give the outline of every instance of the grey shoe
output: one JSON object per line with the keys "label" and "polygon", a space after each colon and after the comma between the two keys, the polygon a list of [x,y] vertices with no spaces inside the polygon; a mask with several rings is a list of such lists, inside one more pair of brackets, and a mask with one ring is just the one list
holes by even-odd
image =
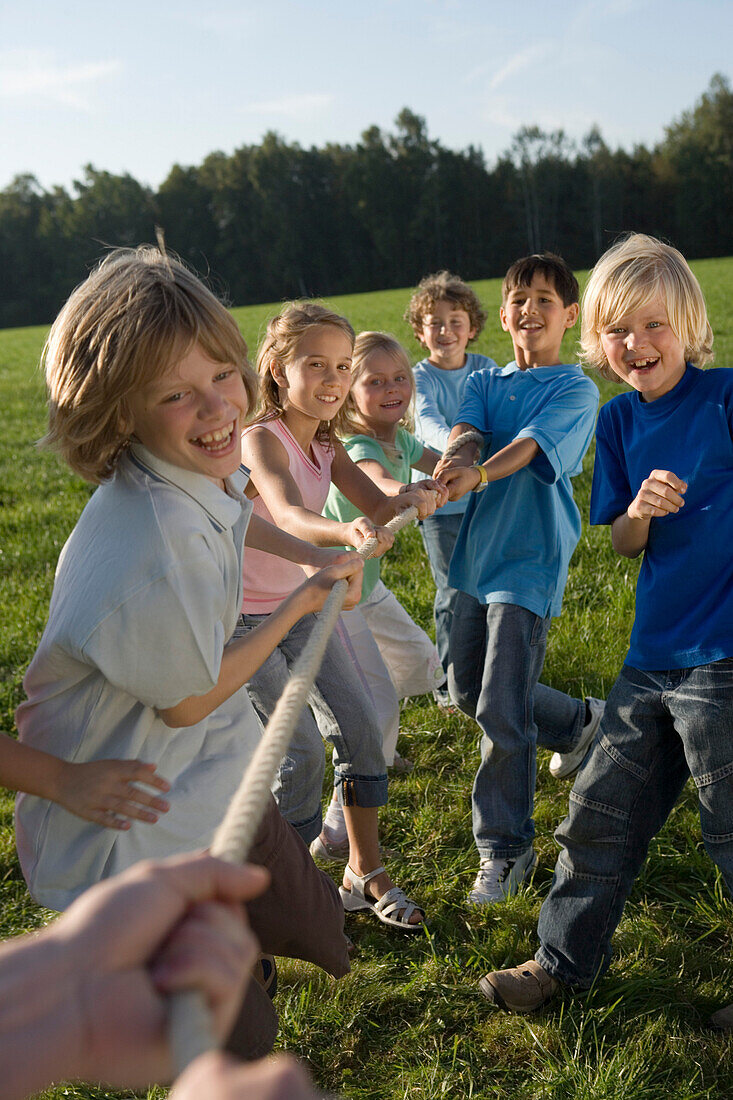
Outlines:
{"label": "grey shoe", "polygon": [[529,880],[536,864],[536,857],[534,849],[530,848],[514,859],[495,858],[482,860],[478,874],[468,898],[469,903],[476,906],[498,903],[508,896],[514,895],[521,884]]}
{"label": "grey shoe", "polygon": [[550,1000],[559,989],[559,982],[549,974],[534,960],[530,960],[518,967],[489,973],[480,980],[479,985],[481,991],[490,1002],[507,1011],[515,1013],[530,1013],[536,1011]]}
{"label": "grey shoe", "polygon": [[395,752],[393,762],[389,767],[393,774],[403,775],[410,774],[414,769],[414,762],[408,758],[403,756],[397,752]]}
{"label": "grey shoe", "polygon": [[733,1004],[729,1004],[723,1008],[716,1011],[710,1018],[710,1025],[717,1029],[730,1032],[733,1028]]}
{"label": "grey shoe", "polygon": [[590,711],[590,719],[582,729],[579,741],[573,750],[565,754],[554,753],[551,759],[549,767],[550,774],[556,778],[564,778],[574,774],[583,762],[596,736],[605,708],[605,701],[592,697],[588,697],[587,704]]}
{"label": "grey shoe", "polygon": [[348,838],[341,844],[334,844],[329,841],[323,831],[308,847],[313,858],[328,863],[348,863],[350,850]]}

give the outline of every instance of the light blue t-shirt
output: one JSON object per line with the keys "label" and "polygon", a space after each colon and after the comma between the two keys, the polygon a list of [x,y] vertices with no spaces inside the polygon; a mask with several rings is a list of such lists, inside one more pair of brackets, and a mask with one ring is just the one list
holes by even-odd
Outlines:
{"label": "light blue t-shirt", "polygon": [[514,361],[505,367],[478,371],[469,378],[454,421],[469,423],[485,435],[481,462],[519,438],[533,438],[541,450],[528,466],[487,486],[485,490],[471,494],[451,562],[448,582],[485,603],[507,603],[519,605],[542,617],[560,615],[569,562],[580,535],[581,523],[570,480],[582,470],[582,461],[591,440],[599,398],[598,389],[577,364],[521,370]]}
{"label": "light blue t-shirt", "polygon": [[[425,446],[441,454],[445,449],[450,435],[469,375],[475,371],[498,366],[492,358],[476,353],[467,353],[465,366],[453,371],[438,368],[426,358],[414,366],[415,390],[415,436]],[[460,500],[444,504],[437,515],[463,513],[468,505],[465,497]]]}
{"label": "light blue t-shirt", "polygon": [[680,512],[652,519],[636,590],[636,610],[627,662],[637,668],[651,670],[694,667],[733,656],[733,412],[733,369],[700,370],[689,364],[683,377],[673,389],[652,402],[644,402],[636,391],[620,394],[604,406],[599,416],[590,516],[591,524],[609,524],[626,510],[642,483],[654,469],[671,471],[688,485]]}

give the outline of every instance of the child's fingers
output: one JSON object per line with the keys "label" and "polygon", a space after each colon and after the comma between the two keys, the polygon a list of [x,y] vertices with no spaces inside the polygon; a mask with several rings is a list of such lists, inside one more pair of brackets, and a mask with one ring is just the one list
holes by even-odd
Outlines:
{"label": "child's fingers", "polygon": [[649,482],[658,482],[669,487],[679,493],[685,493],[687,489],[687,484],[671,471],[657,470],[653,470],[647,480]]}

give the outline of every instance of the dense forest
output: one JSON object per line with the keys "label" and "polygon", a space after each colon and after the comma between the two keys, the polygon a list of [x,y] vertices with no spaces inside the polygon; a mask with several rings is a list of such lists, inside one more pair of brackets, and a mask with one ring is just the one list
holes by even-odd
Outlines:
{"label": "dense forest", "polygon": [[156,193],[128,175],[115,175],[88,165],[70,195],[62,186],[46,192],[32,175],[19,175],[0,194],[0,327],[47,322],[105,247],[154,240],[155,226],[163,227],[168,244],[238,305],[304,295],[325,295],[411,285],[428,271],[448,267],[471,279],[499,276],[519,254],[546,248],[561,252],[574,267],[589,267],[618,232],[634,229],[664,237],[691,258],[733,254],[733,92],[725,77],[716,74],[699,102],[668,126],[656,147],[611,150],[595,128],[577,146],[561,130],[547,133],[535,126],[523,127],[492,168],[476,147],[454,152],[429,137],[425,121],[406,107],[396,118],[392,134],[370,126],[357,144],[305,149],[269,132],[259,145],[243,146],[230,155],[214,151],[197,167],[174,166]]}

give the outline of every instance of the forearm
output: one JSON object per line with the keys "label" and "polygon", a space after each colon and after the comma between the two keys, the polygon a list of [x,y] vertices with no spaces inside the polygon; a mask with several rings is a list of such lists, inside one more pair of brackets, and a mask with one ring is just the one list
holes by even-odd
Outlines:
{"label": "forearm", "polygon": [[208,693],[198,696],[190,696],[171,708],[158,711],[166,725],[175,728],[194,725],[204,719],[242,687],[262,665],[296,622],[313,609],[312,594],[302,586],[297,589],[257,626],[244,637],[234,641],[224,648],[217,684]]}
{"label": "forearm", "polygon": [[318,569],[330,562],[331,558],[330,551],[327,555],[321,547],[280,529],[261,517],[252,515],[245,540],[247,546],[272,554],[298,564]]}
{"label": "forearm", "polygon": [[24,937],[21,941],[0,946],[0,1065],[2,1069],[2,1095],[5,1100],[17,1100],[35,1093],[54,1081],[82,1076],[81,1051],[83,1039],[79,1022],[75,984],[59,950],[46,941],[44,932],[38,937]]}
{"label": "forearm", "polygon": [[322,516],[301,506],[291,505],[277,510],[278,521],[284,531],[297,539],[310,542],[316,547],[326,547],[341,546],[348,543],[349,530],[347,524]]}
{"label": "forearm", "polygon": [[0,734],[0,785],[15,791],[20,791],[53,801],[58,793],[63,772],[68,766],[66,761],[30,746],[18,742],[8,735]]}
{"label": "forearm", "polygon": [[539,445],[532,438],[520,438],[513,441],[488,459],[483,465],[487,472],[489,481],[497,481],[507,477],[530,464],[539,452]]}
{"label": "forearm", "polygon": [[617,553],[626,557],[635,558],[645,549],[648,541],[651,518],[632,518],[626,513],[622,513],[613,522],[611,528],[612,545]]}

